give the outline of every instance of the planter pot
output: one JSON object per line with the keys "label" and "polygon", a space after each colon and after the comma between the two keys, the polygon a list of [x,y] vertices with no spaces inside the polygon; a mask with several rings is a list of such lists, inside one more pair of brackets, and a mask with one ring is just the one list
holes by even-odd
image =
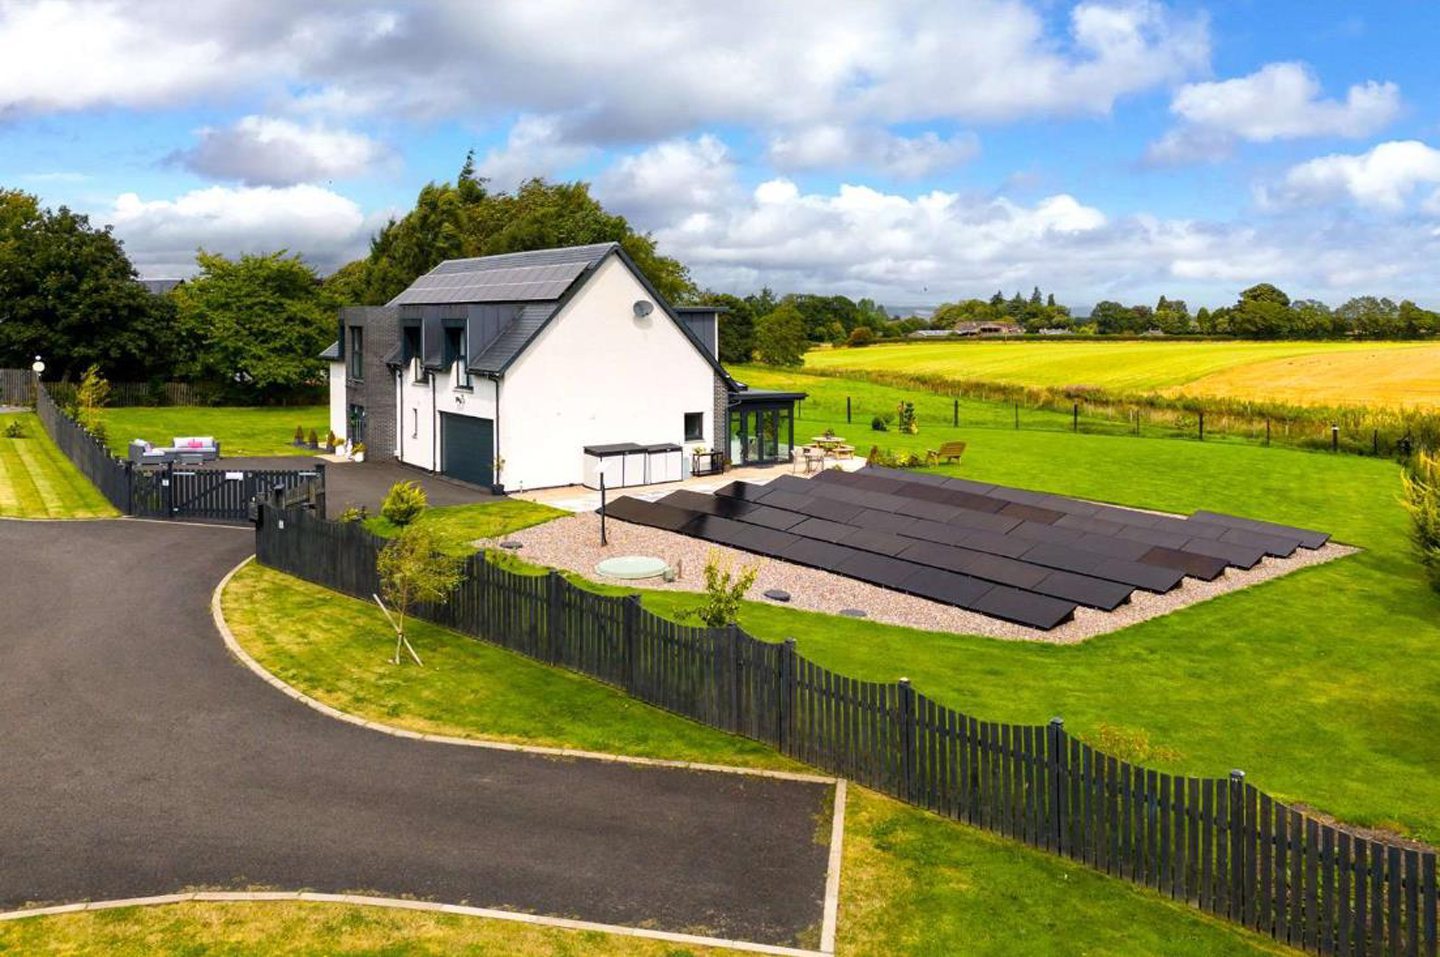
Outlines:
{"label": "planter pot", "polygon": [[505,495],[505,487],[500,483],[493,483],[490,487],[490,492],[495,495]]}
{"label": "planter pot", "polygon": [[357,463],[363,463],[365,459],[365,452],[359,452],[352,455],[352,460]]}

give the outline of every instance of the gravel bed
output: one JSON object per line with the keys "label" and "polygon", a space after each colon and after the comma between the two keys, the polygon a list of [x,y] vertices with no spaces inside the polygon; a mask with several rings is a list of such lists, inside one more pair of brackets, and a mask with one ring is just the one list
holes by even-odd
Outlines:
{"label": "gravel bed", "polygon": [[[767,589],[781,589],[791,594],[790,607],[833,614],[843,609],[862,609],[870,620],[936,631],[1061,644],[1075,643],[1180,609],[1225,593],[1354,553],[1354,548],[1333,543],[1317,550],[1300,549],[1289,559],[1266,558],[1251,570],[1230,569],[1211,583],[1187,577],[1180,586],[1164,596],[1136,590],[1130,602],[1111,612],[1079,607],[1072,621],[1048,632],[1033,629],[815,569],[763,557],[671,532],[612,520],[607,521],[608,548],[599,547],[599,516],[588,512],[565,517],[504,536],[504,540],[523,543],[513,554],[531,563],[562,569],[612,584],[626,584],[598,575],[594,567],[601,559],[625,555],[658,556],[681,571],[676,581],[667,583],[658,578],[631,583],[638,588],[703,590],[703,570],[710,555],[717,554],[736,568],[753,564],[760,570],[748,597],[758,601]],[[489,548],[499,545],[497,540],[475,543]]]}

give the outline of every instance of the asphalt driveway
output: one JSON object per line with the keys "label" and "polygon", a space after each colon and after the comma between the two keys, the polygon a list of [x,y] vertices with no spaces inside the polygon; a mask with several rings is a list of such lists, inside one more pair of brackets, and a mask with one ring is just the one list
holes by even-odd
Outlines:
{"label": "asphalt driveway", "polygon": [[0,522],[0,755],[0,907],[161,894],[202,886],[361,891],[784,944],[821,922],[827,849],[816,843],[817,816],[827,814],[832,790],[823,784],[543,757],[398,739],[330,719],[274,691],[228,655],[209,617],[209,597],[217,580],[253,549],[249,530],[121,521],[68,523]]}

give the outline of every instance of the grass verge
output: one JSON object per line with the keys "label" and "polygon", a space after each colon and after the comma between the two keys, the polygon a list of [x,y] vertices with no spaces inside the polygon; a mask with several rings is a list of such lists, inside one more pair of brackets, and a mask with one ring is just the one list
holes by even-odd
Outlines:
{"label": "grass verge", "polygon": [[615,689],[574,673],[541,665],[513,652],[417,620],[406,631],[426,667],[389,665],[393,635],[378,607],[345,597],[252,563],[234,576],[222,599],[226,619],[238,642],[268,670],[306,694],[341,710],[410,730],[649,757],[766,768],[803,769],[761,744],[717,731],[643,704]]}
{"label": "grass verge", "polygon": [[687,946],[594,932],[546,928],[466,916],[364,906],[298,902],[220,903],[189,902],[162,906],[121,908],[0,923],[0,955],[106,955],[112,957],[247,957],[262,953],[271,957],[436,957],[455,954],[527,957],[703,957],[739,954],[734,950]]}
{"label": "grass verge", "polygon": [[[0,517],[19,518],[83,518],[114,517],[118,513],[52,442],[33,413],[0,415]],[[13,423],[19,423],[24,438],[5,438],[3,432]]]}

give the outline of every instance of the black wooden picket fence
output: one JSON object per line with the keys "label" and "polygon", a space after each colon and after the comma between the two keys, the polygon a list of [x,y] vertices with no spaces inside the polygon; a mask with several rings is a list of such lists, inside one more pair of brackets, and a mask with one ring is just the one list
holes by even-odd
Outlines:
{"label": "black wooden picket fence", "polygon": [[[1007,836],[1150,888],[1304,950],[1322,954],[1435,956],[1437,947],[1436,853],[1367,838],[1312,818],[1256,789],[1237,771],[1222,779],[1174,776],[1118,760],[1067,734],[1059,718],[1038,727],[979,720],[932,702],[903,679],[896,683],[864,682],[834,673],[798,655],[793,639],[779,645],[754,639],[736,627],[713,629],[680,625],[644,610],[638,596],[603,597],[571,584],[560,574],[533,575],[511,572],[476,554],[467,560],[462,583],[447,603],[419,610],[429,621],[610,683],[642,700],[714,727],[769,743],[786,755],[939,814]],[[340,592],[367,599],[380,590],[374,562],[384,542],[359,524],[328,522],[303,510],[266,508],[256,532],[260,563]]]}
{"label": "black wooden picket fence", "polygon": [[0,406],[27,406],[33,404],[32,383],[33,373],[25,370],[0,368]]}
{"label": "black wooden picket fence", "polygon": [[124,514],[139,517],[239,523],[251,520],[257,499],[269,499],[277,488],[284,489],[287,504],[297,505],[303,502],[323,516],[325,511],[325,482],[323,461],[303,469],[270,470],[252,469],[227,470],[222,467],[202,469],[173,464],[147,470],[113,456],[103,443],[66,415],[42,385],[36,393],[36,411],[46,432],[77,469],[98,488],[110,504]]}

